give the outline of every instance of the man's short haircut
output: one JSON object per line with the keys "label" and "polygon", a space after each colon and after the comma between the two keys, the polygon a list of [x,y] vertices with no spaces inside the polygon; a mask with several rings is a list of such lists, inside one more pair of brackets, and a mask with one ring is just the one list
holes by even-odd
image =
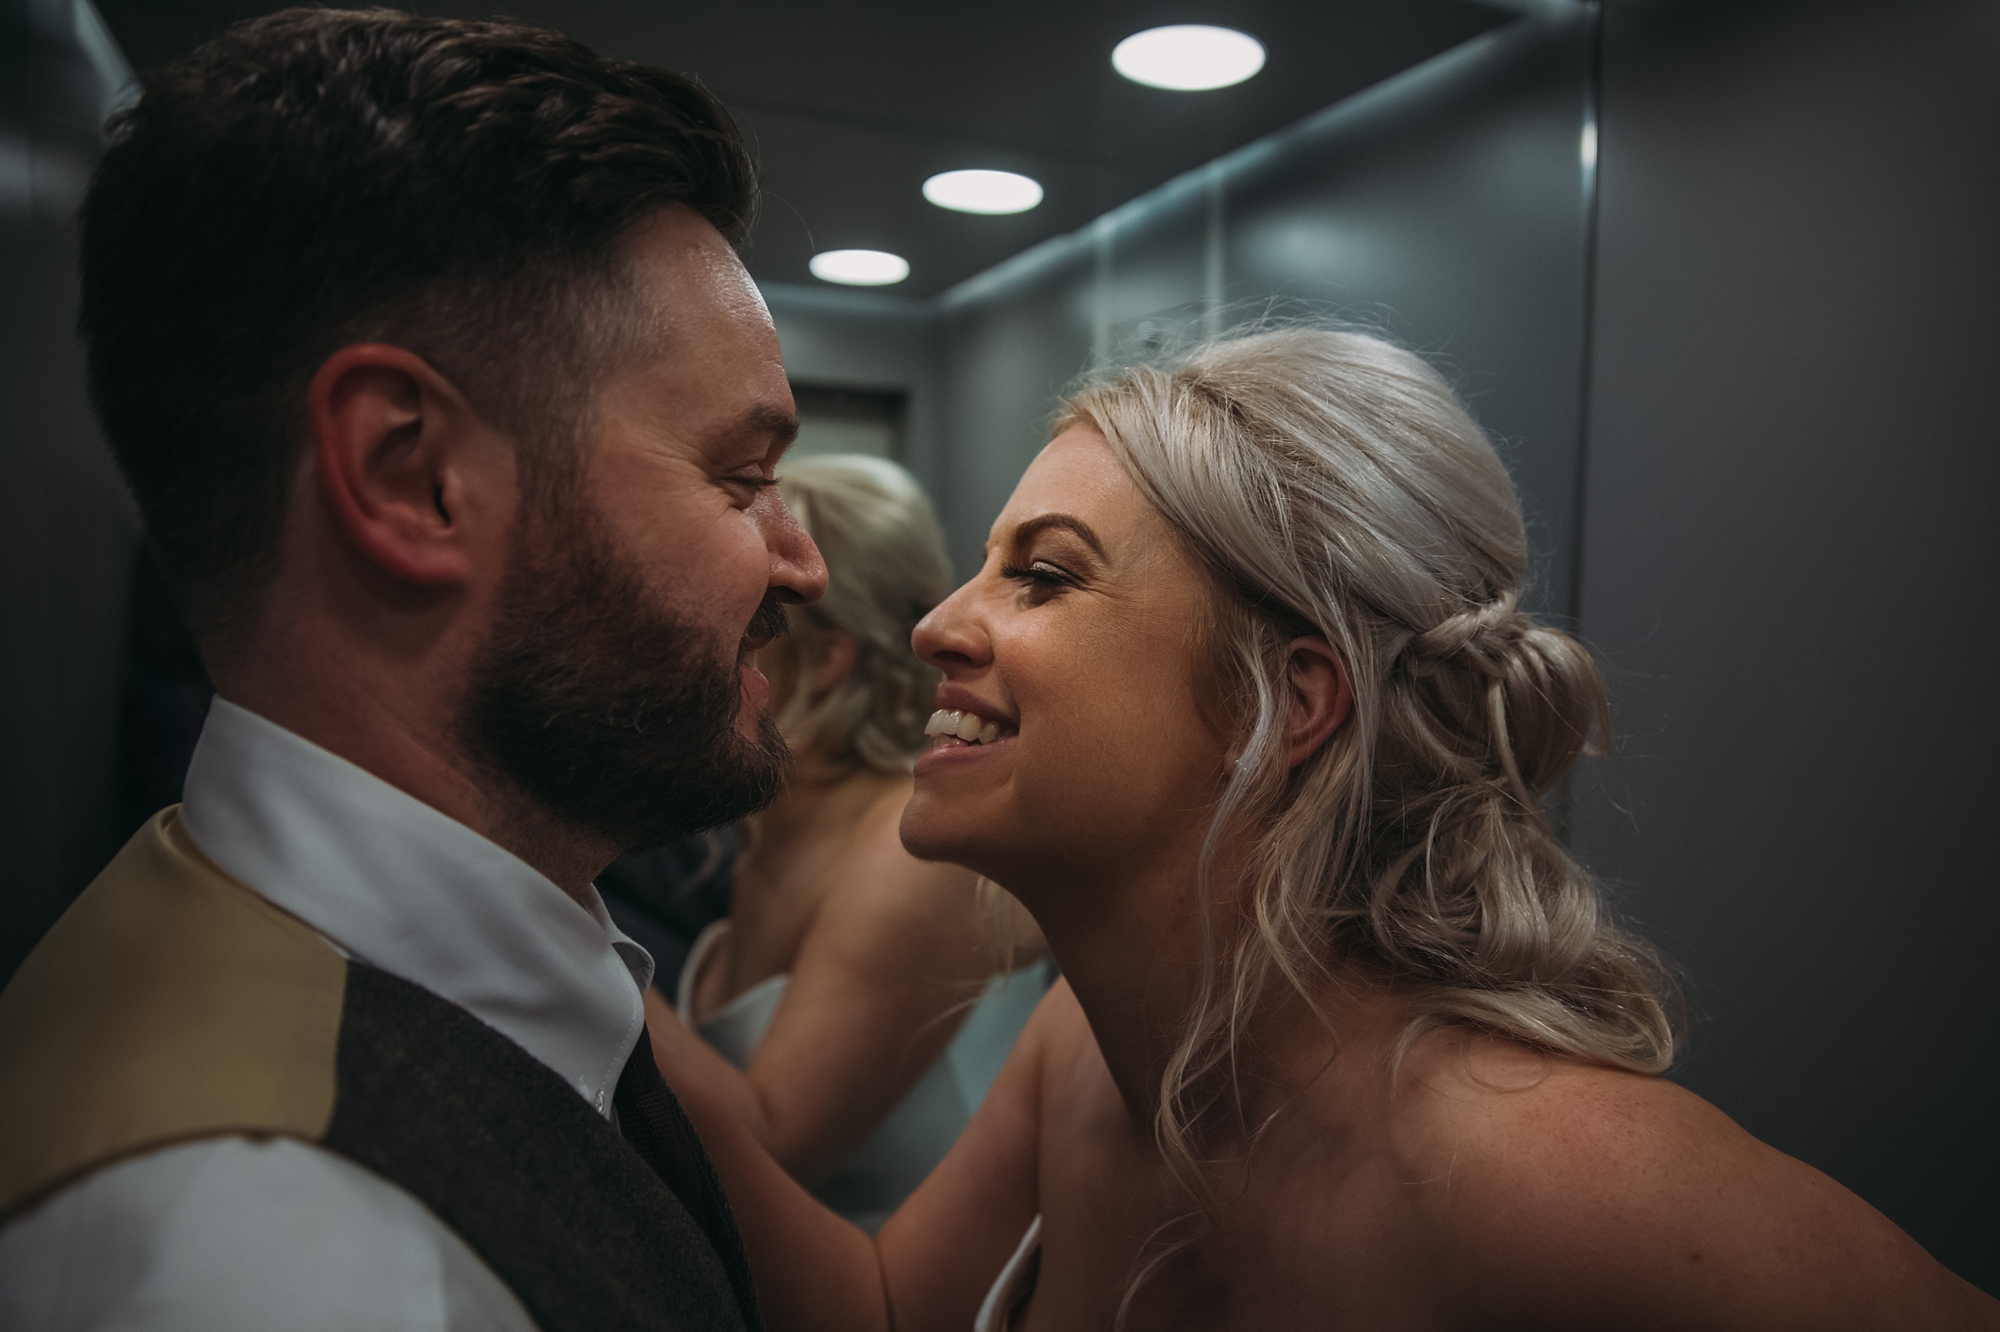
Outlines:
{"label": "man's short haircut", "polygon": [[755,207],[755,169],[727,112],[693,80],[633,63],[609,60],[556,33],[514,23],[437,20],[384,9],[345,11],[296,8],[243,23],[147,77],[138,103],[116,117],[81,213],[82,314],[92,400],[169,581],[205,649],[229,642],[250,624],[281,536],[289,487],[305,436],[304,390],[326,355],[356,341],[387,341],[423,356],[518,442],[529,491],[561,475],[596,385],[646,329],[622,243],[636,221],[671,203],[686,204],[738,243]]}

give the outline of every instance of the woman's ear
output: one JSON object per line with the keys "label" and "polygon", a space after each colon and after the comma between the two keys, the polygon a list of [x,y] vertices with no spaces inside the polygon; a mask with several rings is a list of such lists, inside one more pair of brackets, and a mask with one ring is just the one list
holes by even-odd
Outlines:
{"label": "woman's ear", "polygon": [[854,670],[858,655],[858,644],[852,632],[837,627],[824,629],[816,635],[815,654],[807,678],[809,697],[815,701],[824,698],[847,680]]}
{"label": "woman's ear", "polygon": [[1289,675],[1291,711],[1285,730],[1286,762],[1294,767],[1319,749],[1349,717],[1352,709],[1352,686],[1346,663],[1325,639],[1314,635],[1293,640],[1289,645]]}

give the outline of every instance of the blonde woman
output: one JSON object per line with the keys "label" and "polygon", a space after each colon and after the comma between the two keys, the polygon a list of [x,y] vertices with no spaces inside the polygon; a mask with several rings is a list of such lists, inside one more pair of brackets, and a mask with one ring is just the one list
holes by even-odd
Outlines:
{"label": "blonde woman", "polygon": [[993,528],[984,568],[917,628],[919,650],[946,673],[938,705],[998,729],[990,742],[943,738],[920,761],[901,832],[914,853],[970,866],[1013,889],[1040,923],[1065,977],[1043,1002],[973,1123],[937,1171],[872,1239],[815,1207],[697,1091],[687,1098],[730,1190],[773,1329],[979,1329],[1930,1328],[2000,1326],[2000,1310],[1833,1180],[1753,1140],[1711,1106],[1659,1077],[1676,1049],[1669,990],[1650,951],[1606,918],[1596,888],[1550,833],[1541,801],[1603,721],[1603,686],[1586,650],[1517,609],[1527,554],[1519,503],[1494,450],[1438,377],[1417,358],[1364,336],[1297,329],[1224,342],[1169,370],[1136,369],[1078,395]]}
{"label": "blonde woman", "polygon": [[876,1227],[954,1144],[1049,981],[1039,967],[994,974],[1040,953],[1039,938],[1019,907],[961,867],[919,862],[903,849],[897,831],[939,674],[910,648],[910,628],[950,587],[948,563],[931,505],[906,470],[876,457],[836,455],[790,461],[778,483],[779,495],[819,546],[829,568],[829,591],[811,607],[789,607],[790,634],[758,654],[794,761],[780,799],[740,827],[730,914],[698,937],[684,967],[673,1013],[657,993],[649,997],[649,1027],[779,1163],[828,1205],[864,1228]]}

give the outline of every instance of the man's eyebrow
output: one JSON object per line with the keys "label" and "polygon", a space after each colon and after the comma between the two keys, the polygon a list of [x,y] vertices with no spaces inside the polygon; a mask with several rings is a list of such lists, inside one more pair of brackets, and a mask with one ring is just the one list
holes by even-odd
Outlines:
{"label": "man's eyebrow", "polygon": [[1101,558],[1107,558],[1103,544],[1090,526],[1078,517],[1062,513],[1050,513],[1036,516],[1017,525],[1011,536],[1011,541],[1017,548],[1041,533],[1050,529],[1067,530],[1077,536]]}
{"label": "man's eyebrow", "polygon": [[799,432],[800,424],[795,412],[771,403],[761,403],[752,407],[734,420],[711,432],[715,442],[723,444],[761,439],[777,445],[789,445]]}

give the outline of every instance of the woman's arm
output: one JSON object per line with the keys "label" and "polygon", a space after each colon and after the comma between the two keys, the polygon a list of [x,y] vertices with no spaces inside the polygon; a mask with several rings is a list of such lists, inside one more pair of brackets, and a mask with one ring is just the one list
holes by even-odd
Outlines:
{"label": "woman's arm", "polygon": [[669,1037],[654,1040],[663,1074],[680,1096],[725,1186],[751,1262],[765,1319],[773,1332],[963,1332],[1037,1210],[1036,1168],[1042,1067],[1049,1048],[1046,1014],[1059,995],[1053,991],[1031,1021],[971,1123],[941,1165],[873,1239],[817,1202],[778,1164],[719,1097],[682,1060],[687,1051],[707,1048],[668,1012]]}
{"label": "woman's arm", "polygon": [[996,967],[994,948],[981,929],[973,875],[956,867],[919,862],[902,849],[893,820],[883,820],[869,832],[869,844],[841,883],[831,885],[799,949],[781,1005],[744,1071],[712,1052],[683,1052],[682,1061],[794,1176],[810,1186],[829,1175],[877,1128],[942,1052]]}

